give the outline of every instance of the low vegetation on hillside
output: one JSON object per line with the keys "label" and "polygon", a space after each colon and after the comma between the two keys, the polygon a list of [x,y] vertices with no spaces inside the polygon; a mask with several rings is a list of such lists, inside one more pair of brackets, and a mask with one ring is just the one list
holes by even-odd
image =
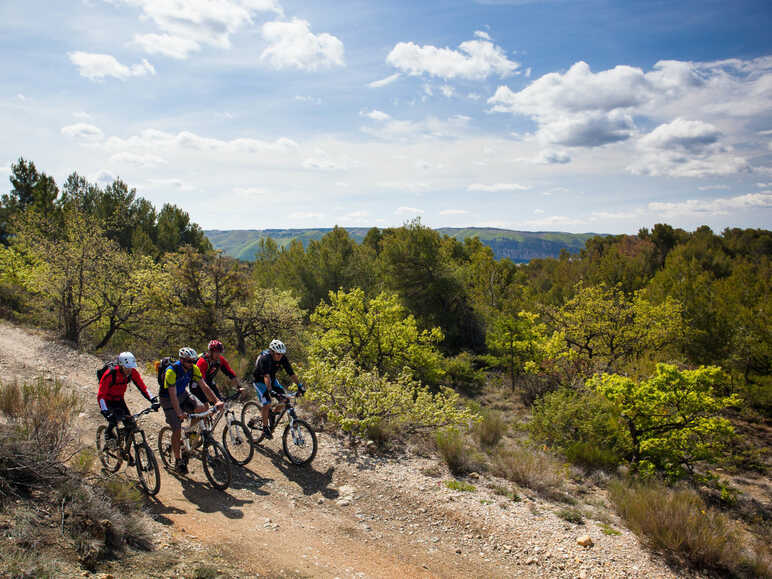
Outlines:
{"label": "low vegetation on hillside", "polygon": [[[125,348],[150,358],[174,353],[180,345],[201,346],[216,336],[248,361],[275,336],[287,341],[293,362],[310,385],[309,406],[327,426],[390,448],[426,440],[457,475],[485,470],[548,498],[571,503],[570,482],[578,473],[608,489],[622,519],[648,542],[693,565],[741,575],[768,574],[768,556],[755,538],[769,536],[768,516],[739,518],[737,493],[726,474],[767,469],[767,450],[753,447],[755,427],[769,420],[772,407],[772,267],[772,231],[728,229],[718,235],[705,226],[689,232],[662,224],[628,235],[591,237],[579,254],[518,264],[500,259],[479,238],[456,239],[412,221],[398,228],[368,230],[359,243],[340,227],[305,245],[297,240],[282,247],[270,238],[258,241],[254,263],[244,263],[212,251],[200,229],[180,209],[167,205],[159,212],[120,181],[101,188],[73,173],[59,190],[53,180],[23,159],[12,167],[10,191],[0,203],[0,310],[8,317],[50,328],[77,345],[109,354]],[[495,387],[507,399],[497,407],[484,404],[483,393]],[[747,537],[743,552],[723,549],[721,538]],[[661,516],[642,521],[642,507],[658,509],[663,500]],[[564,519],[581,520],[581,514],[566,511]]]}

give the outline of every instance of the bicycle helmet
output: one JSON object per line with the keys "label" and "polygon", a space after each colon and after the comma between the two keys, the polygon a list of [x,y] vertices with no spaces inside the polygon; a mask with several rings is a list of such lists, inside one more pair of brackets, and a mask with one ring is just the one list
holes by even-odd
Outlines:
{"label": "bicycle helmet", "polygon": [[192,348],[188,347],[184,347],[179,350],[178,356],[179,355],[180,360],[186,360],[186,359],[195,361],[198,357],[197,352]]}
{"label": "bicycle helmet", "polygon": [[132,369],[137,368],[137,363],[134,355],[130,352],[123,352],[118,356],[117,361],[118,365],[127,368]]}
{"label": "bicycle helmet", "polygon": [[209,342],[208,346],[208,350],[214,352],[218,352],[220,353],[224,352],[224,347],[222,343],[218,340],[214,339]]}
{"label": "bicycle helmet", "polygon": [[275,339],[270,342],[269,346],[269,350],[276,353],[282,354],[286,354],[286,347],[284,343],[277,339]]}

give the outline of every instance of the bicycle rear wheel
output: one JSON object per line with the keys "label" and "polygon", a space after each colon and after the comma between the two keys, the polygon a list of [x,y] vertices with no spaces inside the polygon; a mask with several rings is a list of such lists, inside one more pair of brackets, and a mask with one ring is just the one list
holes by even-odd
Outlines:
{"label": "bicycle rear wheel", "polygon": [[135,460],[138,477],[141,485],[148,495],[153,496],[157,494],[160,489],[160,474],[158,465],[153,452],[149,445],[145,442],[135,446]]}
{"label": "bicycle rear wheel", "polygon": [[233,462],[241,466],[245,465],[250,462],[254,454],[254,449],[251,431],[241,422],[235,421],[224,426],[222,437],[223,445],[228,455]]}
{"label": "bicycle rear wheel", "polygon": [[306,466],[312,462],[317,452],[318,445],[316,435],[314,431],[308,423],[302,420],[295,420],[292,427],[289,423],[284,430],[282,440],[284,453],[291,462],[298,466]]}
{"label": "bicycle rear wheel", "polygon": [[220,443],[216,442],[213,438],[209,437],[205,442],[202,451],[201,458],[205,474],[211,485],[219,490],[225,490],[230,484],[232,476],[231,466],[231,462],[225,450]]}
{"label": "bicycle rear wheel", "polygon": [[243,406],[241,414],[241,422],[251,431],[253,442],[258,445],[264,438],[263,429],[262,411],[260,405],[253,401],[249,401]]}
{"label": "bicycle rear wheel", "polygon": [[163,464],[166,469],[173,469],[174,465],[174,457],[171,440],[172,434],[172,430],[170,426],[165,426],[159,431],[158,438],[158,450]]}
{"label": "bicycle rear wheel", "polygon": [[111,473],[117,472],[122,464],[123,460],[119,446],[119,438],[114,431],[115,437],[108,443],[105,439],[107,428],[104,424],[98,427],[96,434],[96,444],[100,460],[106,470]]}

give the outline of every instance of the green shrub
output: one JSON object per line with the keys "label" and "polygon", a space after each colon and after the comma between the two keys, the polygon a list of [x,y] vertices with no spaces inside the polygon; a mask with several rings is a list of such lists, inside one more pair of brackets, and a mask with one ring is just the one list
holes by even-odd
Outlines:
{"label": "green shrub", "polygon": [[445,485],[448,489],[457,491],[466,492],[476,492],[476,487],[470,484],[463,481],[459,481],[454,479],[455,480],[446,481]]}
{"label": "green shrub", "polygon": [[493,457],[493,474],[507,479],[520,485],[531,489],[549,498],[563,499],[564,495],[561,491],[564,479],[561,472],[561,466],[555,458],[543,452],[528,449],[521,446],[514,445],[504,448],[499,448]]}
{"label": "green shrub", "polygon": [[518,502],[522,500],[519,495],[514,491],[504,486],[500,485],[492,485],[490,488],[493,490],[494,494],[508,498],[514,502]]}
{"label": "green shrub", "polygon": [[695,491],[688,489],[671,489],[657,482],[629,484],[614,480],[609,486],[609,495],[618,513],[625,521],[628,527],[644,542],[657,550],[665,550],[685,559],[695,567],[719,570],[738,576],[770,576],[769,555],[762,550],[752,551],[737,525],[719,510],[707,506]]}
{"label": "green shrub", "polygon": [[481,413],[481,420],[474,424],[473,431],[475,437],[482,446],[490,448],[497,445],[508,429],[508,425],[504,417],[503,413],[493,410],[486,410]]}
{"label": "green shrub", "polygon": [[602,533],[609,536],[616,536],[621,535],[621,532],[608,525],[609,524],[602,523],[600,526]]}
{"label": "green shrub", "polygon": [[574,524],[579,525],[584,525],[584,519],[582,514],[578,510],[570,508],[565,508],[557,511],[556,515],[560,518]]}
{"label": "green shrub", "polygon": [[616,407],[602,395],[592,391],[563,389],[545,395],[542,399],[536,402],[533,409],[533,419],[530,425],[531,432],[535,438],[559,449],[572,463],[591,468],[611,468],[619,464],[630,450],[629,437],[621,422],[621,417]]}
{"label": "green shrub", "polygon": [[474,395],[480,392],[485,383],[485,371],[475,368],[475,357],[470,352],[463,352],[451,358],[448,358],[445,363],[446,380],[449,386],[468,395]]}

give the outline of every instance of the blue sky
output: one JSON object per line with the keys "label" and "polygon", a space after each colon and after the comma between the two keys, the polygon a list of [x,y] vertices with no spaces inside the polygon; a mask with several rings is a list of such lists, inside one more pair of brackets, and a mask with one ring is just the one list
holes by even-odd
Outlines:
{"label": "blue sky", "polygon": [[0,3],[0,58],[4,73],[0,82],[0,177],[5,181],[11,162],[23,155],[61,182],[73,170],[103,184],[119,176],[156,204],[175,202],[207,229],[395,225],[417,216],[430,226],[493,226],[518,229],[632,233],[661,221],[684,227],[770,227],[772,220],[772,7],[768,1],[473,0],[441,2],[302,2],[275,0],[85,0],[67,3],[33,0]]}

